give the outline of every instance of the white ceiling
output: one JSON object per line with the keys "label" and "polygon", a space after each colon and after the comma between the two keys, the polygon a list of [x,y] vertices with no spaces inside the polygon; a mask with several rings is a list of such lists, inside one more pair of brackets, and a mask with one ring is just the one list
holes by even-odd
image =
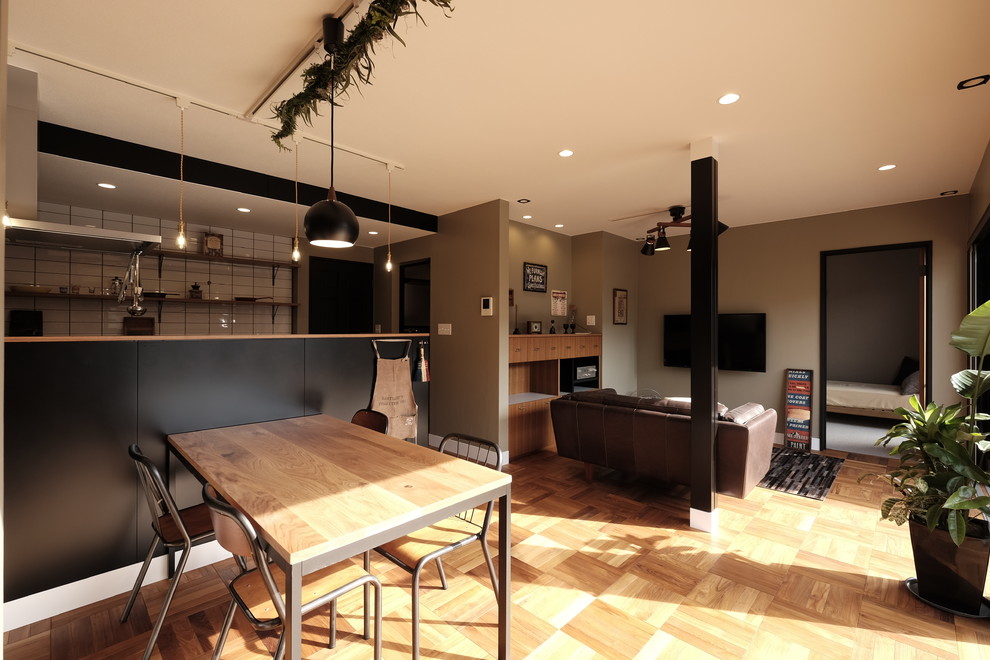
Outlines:
{"label": "white ceiling", "polygon": [[[409,17],[398,26],[407,46],[387,40],[377,45],[374,84],[353,90],[336,113],[336,134],[338,150],[336,189],[384,202],[388,194],[385,161],[399,165],[392,175],[393,204],[440,215],[498,198],[510,200],[510,218],[571,235],[603,230],[634,239],[667,214],[613,221],[689,202],[690,144],[712,137],[719,145],[720,219],[731,227],[937,197],[948,189],[968,193],[990,137],[990,84],[958,92],[957,82],[990,72],[990,1],[970,0],[936,3],[919,0],[833,0],[828,3],[642,0],[611,3],[556,0],[455,0],[451,16],[420,0],[425,25]],[[277,84],[306,53],[313,62],[323,14],[343,14],[350,1],[174,0],[170,2],[10,0],[10,64],[39,72],[41,120],[172,151],[179,149],[177,96],[189,99],[185,142],[188,155],[291,179],[295,160],[270,142],[270,104],[302,88],[297,71]],[[152,215],[142,204],[154,198],[164,218],[178,186],[145,175],[140,201],[126,199],[128,184],[118,188],[113,204],[94,197],[96,172],[51,156],[40,161],[40,199]],[[250,217],[231,211],[239,195],[202,190],[191,194],[184,214],[193,222],[292,234],[293,205],[256,199]],[[305,129],[300,150],[302,181],[323,187],[329,183],[329,123],[325,114]],[[729,91],[743,95],[735,105],[720,106],[715,99]],[[274,90],[253,120],[243,119]],[[571,159],[556,156],[563,147],[575,150]],[[381,244],[381,236],[362,239],[364,246]],[[889,162],[898,166],[890,172],[876,170]]]}

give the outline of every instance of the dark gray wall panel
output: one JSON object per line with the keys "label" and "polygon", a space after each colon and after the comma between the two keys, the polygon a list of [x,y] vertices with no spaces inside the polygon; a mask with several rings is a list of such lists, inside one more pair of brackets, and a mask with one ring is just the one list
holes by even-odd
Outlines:
{"label": "dark gray wall panel", "polygon": [[46,342],[42,343],[6,343],[5,374],[5,490],[4,601],[8,601],[133,563],[138,552],[135,539],[136,473],[125,449],[133,441],[136,424],[136,349],[135,342]]}

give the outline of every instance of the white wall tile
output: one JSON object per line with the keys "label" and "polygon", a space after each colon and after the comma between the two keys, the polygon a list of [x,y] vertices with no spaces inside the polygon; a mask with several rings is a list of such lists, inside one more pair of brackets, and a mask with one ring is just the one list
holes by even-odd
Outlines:
{"label": "white wall tile", "polygon": [[[34,273],[36,264],[35,259],[7,258],[5,261],[5,268],[8,273],[12,273],[16,272],[21,273]],[[48,272],[56,272],[50,270]]]}
{"label": "white wall tile", "polygon": [[67,225],[71,224],[71,216],[67,213],[57,213],[41,211],[39,209],[38,218],[40,221],[58,224],[62,224]]}
{"label": "white wall tile", "polygon": [[67,215],[70,213],[70,208],[68,205],[49,203],[51,202],[44,202],[38,201],[38,208],[39,212],[49,212]]}

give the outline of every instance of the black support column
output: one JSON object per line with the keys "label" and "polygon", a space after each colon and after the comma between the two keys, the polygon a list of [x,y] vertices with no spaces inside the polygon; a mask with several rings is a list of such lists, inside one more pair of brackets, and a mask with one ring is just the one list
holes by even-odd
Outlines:
{"label": "black support column", "polygon": [[717,161],[713,155],[696,157],[692,144],[691,180],[691,381],[691,500],[690,523],[693,527],[713,532],[717,526],[716,513],[717,505],[714,452],[715,448],[717,384]]}

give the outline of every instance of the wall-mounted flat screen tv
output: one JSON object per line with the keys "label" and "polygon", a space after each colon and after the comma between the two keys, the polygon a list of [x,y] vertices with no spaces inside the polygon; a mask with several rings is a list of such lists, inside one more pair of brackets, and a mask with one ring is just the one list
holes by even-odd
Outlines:
{"label": "wall-mounted flat screen tv", "polygon": [[[718,314],[718,369],[723,370],[759,372],[766,372],[766,313],[761,313]],[[690,315],[664,315],[663,360],[664,366],[679,367],[691,367],[691,338]]]}

